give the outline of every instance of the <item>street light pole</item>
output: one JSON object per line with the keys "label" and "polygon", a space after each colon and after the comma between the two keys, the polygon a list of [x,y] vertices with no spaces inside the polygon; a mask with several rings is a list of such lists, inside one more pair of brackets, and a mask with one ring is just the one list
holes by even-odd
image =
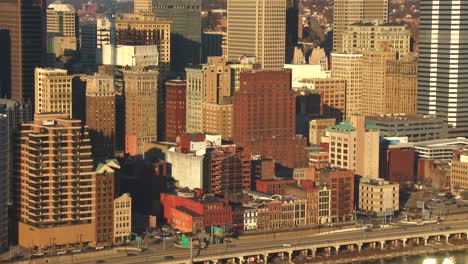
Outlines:
{"label": "street light pole", "polygon": [[193,243],[193,239],[194,238],[190,237],[190,245],[189,243],[190,247],[190,264],[194,263],[193,262],[193,245],[192,241]]}
{"label": "street light pole", "polygon": [[165,244],[165,229],[164,228],[162,229],[163,233],[163,238],[162,236],[163,242],[163,250],[165,250],[166,249]]}

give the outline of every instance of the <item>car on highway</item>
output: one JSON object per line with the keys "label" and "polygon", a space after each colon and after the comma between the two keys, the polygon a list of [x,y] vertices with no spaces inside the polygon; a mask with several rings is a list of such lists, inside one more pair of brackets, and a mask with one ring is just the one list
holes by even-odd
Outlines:
{"label": "car on highway", "polygon": [[74,253],[78,253],[82,252],[82,249],[75,249],[71,251]]}
{"label": "car on highway", "polygon": [[37,252],[32,254],[34,255],[32,256],[38,256],[36,257],[43,256],[45,255],[45,252]]}
{"label": "car on highway", "polygon": [[104,249],[104,246],[97,246],[96,245],[95,250],[100,250]]}
{"label": "car on highway", "polygon": [[57,255],[63,255],[68,253],[66,252],[68,251],[65,250],[57,252]]}
{"label": "car on highway", "polygon": [[286,247],[290,247],[293,245],[290,243],[283,243],[283,246]]}
{"label": "car on highway", "polygon": [[165,256],[164,259],[167,260],[173,260],[176,259],[172,256]]}
{"label": "car on highway", "polygon": [[104,260],[97,260],[96,263],[106,263],[106,261]]}

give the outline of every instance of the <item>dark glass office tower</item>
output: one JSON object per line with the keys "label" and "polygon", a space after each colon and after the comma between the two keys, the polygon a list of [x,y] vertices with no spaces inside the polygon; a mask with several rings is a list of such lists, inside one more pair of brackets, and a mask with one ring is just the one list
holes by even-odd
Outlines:
{"label": "dark glass office tower", "polygon": [[153,13],[158,18],[162,18],[171,19],[173,22],[171,26],[171,50],[176,51],[171,53],[171,70],[174,72],[184,72],[187,65],[190,64],[196,65],[200,63],[201,43],[201,0],[153,0]]}
{"label": "dark glass office tower", "polygon": [[[2,87],[2,92],[8,97],[19,101],[30,99],[34,102],[34,69],[42,64],[44,57],[45,44],[46,4],[46,0],[1,0],[0,5],[0,40],[2,51],[1,57],[5,56],[4,52],[8,52],[10,57],[8,71],[0,71],[0,83],[8,83],[9,87]],[[9,51],[3,50],[4,46],[8,47]],[[9,45],[3,42],[10,40]]]}
{"label": "dark glass office tower", "polygon": [[448,0],[444,1],[426,0],[420,2],[420,32],[418,76],[418,113],[436,115],[445,119],[449,127],[449,137],[468,136],[468,67],[466,67],[468,63],[468,0]]}

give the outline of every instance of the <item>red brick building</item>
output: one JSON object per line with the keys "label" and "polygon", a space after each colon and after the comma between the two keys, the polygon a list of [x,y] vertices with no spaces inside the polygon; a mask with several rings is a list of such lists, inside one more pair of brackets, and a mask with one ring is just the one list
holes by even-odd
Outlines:
{"label": "red brick building", "polygon": [[[182,223],[178,220],[176,223],[175,220],[178,215],[174,213],[173,209],[177,207],[179,212],[181,208],[185,208],[201,216],[203,220],[203,229],[212,226],[218,226],[223,228],[230,229],[232,225],[232,208],[229,204],[227,199],[223,199],[212,196],[194,197],[178,196],[177,194],[167,193],[161,193],[161,203],[164,208],[164,217],[168,224],[174,224],[187,226],[189,223]],[[186,221],[190,221],[188,217]]]}
{"label": "red brick building", "polygon": [[251,166],[250,153],[248,153],[241,148],[237,147],[234,145],[217,147],[208,154],[208,168],[209,174],[208,178],[210,190],[207,191],[218,195],[222,195],[242,192],[243,190],[247,191],[251,191]]}
{"label": "red brick building", "polygon": [[195,233],[200,232],[203,228],[203,216],[189,209],[179,206],[175,206],[177,207],[172,208],[173,223],[172,224],[173,228],[177,229],[184,233]]}
{"label": "red brick building", "polygon": [[331,200],[330,205],[330,215],[333,222],[348,220],[353,217],[354,207],[354,176],[353,171],[336,168],[325,168],[320,170],[319,179],[319,184],[324,184],[329,186],[331,192],[330,197]]}
{"label": "red brick building", "polygon": [[414,183],[415,175],[415,153],[413,147],[393,147],[381,151],[380,163],[380,176],[386,179],[391,182],[395,182],[400,183],[400,187],[405,188],[411,189]]}
{"label": "red brick building", "polygon": [[275,180],[271,179],[273,180],[257,180],[256,183],[256,189],[258,192],[262,192],[272,194],[284,195],[285,193],[285,187],[289,185],[291,186],[295,185],[295,181],[292,179]]}
{"label": "red brick building", "polygon": [[184,133],[186,129],[186,80],[170,80],[165,83],[166,93],[166,127],[165,125],[166,133],[166,141],[175,142],[177,137]]}
{"label": "red brick building", "polygon": [[305,167],[307,163],[306,138],[300,136],[296,136],[295,129],[295,103],[295,94],[291,88],[291,70],[281,70],[279,71],[261,71],[243,72],[240,76],[240,90],[235,93],[233,102],[234,114],[233,136],[234,142],[246,148],[254,154],[258,154],[270,157],[276,160],[281,164],[286,167],[292,168],[297,167]]}
{"label": "red brick building", "polygon": [[95,170],[96,176],[96,241],[97,245],[108,245],[113,243],[113,220],[114,214],[113,209],[114,195],[115,191],[114,186],[115,179],[114,175],[115,169],[120,167],[115,160],[108,160],[104,163],[99,163]]}

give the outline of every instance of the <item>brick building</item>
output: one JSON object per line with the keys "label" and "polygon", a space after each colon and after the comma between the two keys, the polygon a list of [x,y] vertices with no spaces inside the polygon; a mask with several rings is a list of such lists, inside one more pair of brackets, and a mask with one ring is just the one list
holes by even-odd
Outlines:
{"label": "brick building", "polygon": [[113,243],[113,205],[115,189],[114,190],[115,178],[115,169],[119,169],[120,165],[114,160],[108,160],[103,163],[98,164],[95,171],[96,175],[96,245],[108,245]]}
{"label": "brick building", "polygon": [[[182,195],[181,193],[176,194],[170,193],[161,193],[161,203],[164,208],[164,218],[167,222],[167,223],[172,225],[176,220],[177,212],[174,215],[174,208],[178,207],[177,211],[183,210],[179,208],[185,208],[199,215],[203,218],[203,222],[202,227],[205,228],[212,226],[218,226],[226,229],[227,231],[232,225],[232,207],[229,205],[228,200],[219,198],[213,196],[193,197],[193,194],[186,194]],[[196,221],[192,218],[188,217],[184,220],[179,218],[176,223],[177,225],[188,226],[192,226],[187,223],[187,221]],[[185,223],[181,221],[186,221]]]}
{"label": "brick building", "polygon": [[256,190],[259,192],[267,193],[269,194],[273,194],[284,195],[286,185],[290,185],[291,186],[295,184],[295,181],[292,179],[284,179],[278,180],[272,179],[270,180],[257,180],[256,183]]}
{"label": "brick building", "polygon": [[177,137],[181,135],[186,132],[186,81],[180,80],[170,80],[165,83],[166,95],[166,123],[165,127],[166,131],[165,136],[166,136],[165,140],[171,142],[175,142]]}
{"label": "brick building", "polygon": [[228,146],[217,147],[208,153],[208,171],[209,169],[208,184],[210,189],[204,191],[219,195],[223,195],[233,193],[239,193],[244,190],[247,191],[251,190],[251,165],[250,154],[235,145]]}
{"label": "brick building", "polygon": [[241,146],[246,148],[254,154],[259,154],[270,157],[276,160],[285,167],[304,167],[307,163],[306,138],[300,136],[296,136],[295,129],[295,95],[291,87],[291,70],[281,70],[279,71],[262,71],[242,72],[240,76],[240,90],[235,93],[233,102],[234,106],[234,130],[233,135],[234,141]]}
{"label": "brick building", "polygon": [[352,171],[343,169],[335,168],[323,168],[320,172],[318,183],[329,186],[330,192],[330,217],[333,222],[352,219],[354,210],[354,175]]}
{"label": "brick building", "polygon": [[415,169],[416,165],[415,163],[416,155],[414,149],[414,144],[410,143],[393,143],[392,138],[386,138],[381,141],[380,160],[380,177],[381,177],[391,182],[396,182],[400,184],[400,187],[411,189],[415,181]]}

